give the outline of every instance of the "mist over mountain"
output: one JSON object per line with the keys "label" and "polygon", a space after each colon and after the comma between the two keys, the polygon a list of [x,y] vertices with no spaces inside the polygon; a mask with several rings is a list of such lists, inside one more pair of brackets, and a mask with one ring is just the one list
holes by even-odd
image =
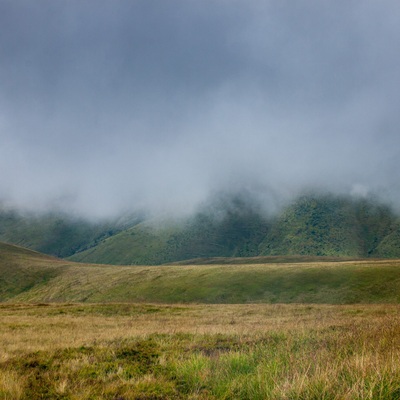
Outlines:
{"label": "mist over mountain", "polygon": [[16,244],[56,256],[89,263],[131,265],[153,265],[197,259],[196,263],[218,257],[296,256],[358,258],[400,258],[400,216],[388,206],[374,199],[323,193],[306,193],[285,205],[278,211],[267,214],[259,200],[248,193],[229,194],[225,192],[211,198],[190,215],[153,214],[137,213],[98,222],[70,217],[66,214],[21,214],[16,211],[4,210],[0,211],[0,241]]}
{"label": "mist over mountain", "polygon": [[400,202],[399,158],[400,52],[400,9],[395,1],[368,2],[346,1],[327,2],[307,1],[216,2],[208,0],[198,2],[179,0],[150,2],[146,0],[109,2],[104,0],[42,0],[38,3],[4,0],[0,5],[0,200],[14,207],[43,212],[57,210],[96,220],[144,208],[156,214],[165,212],[189,216],[216,191],[248,191],[259,197],[268,212],[277,212],[306,189],[326,190],[339,195],[357,194],[363,196],[373,193],[398,209]]}

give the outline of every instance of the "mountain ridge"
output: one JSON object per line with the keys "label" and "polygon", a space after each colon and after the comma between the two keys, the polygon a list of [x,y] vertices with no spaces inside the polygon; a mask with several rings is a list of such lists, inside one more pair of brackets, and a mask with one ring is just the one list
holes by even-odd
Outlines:
{"label": "mountain ridge", "polygon": [[262,204],[256,202],[246,194],[220,196],[206,203],[193,214],[185,217],[147,216],[143,213],[137,213],[127,217],[96,222],[89,222],[83,219],[71,219],[64,215],[50,214],[39,217],[20,216],[16,211],[0,211],[0,241],[17,244],[42,252],[74,261],[116,265],[149,265],[173,263],[193,259],[207,259],[219,257],[294,256],[312,256],[366,258],[400,258],[400,219],[388,206],[373,199],[358,198],[328,194],[311,194],[301,195],[274,215],[269,215],[262,210]]}

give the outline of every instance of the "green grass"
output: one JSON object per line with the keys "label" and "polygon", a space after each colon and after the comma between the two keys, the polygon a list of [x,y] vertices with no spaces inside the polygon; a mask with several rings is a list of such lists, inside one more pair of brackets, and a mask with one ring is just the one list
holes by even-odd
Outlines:
{"label": "green grass", "polygon": [[[34,400],[39,399],[104,399],[108,400],[169,399],[215,400],[219,399],[286,400],[318,399],[335,400],[344,399],[387,400],[400,398],[400,338],[398,306],[281,306],[201,306],[181,307],[176,314],[174,307],[160,306],[150,317],[147,313],[152,306],[114,304],[112,309],[107,305],[4,305],[0,307],[0,316],[4,322],[0,328],[0,344],[4,352],[0,355],[0,399]],[[147,323],[139,335],[129,327]],[[109,324],[100,334],[92,329]],[[236,317],[235,323],[226,318],[227,313]],[[76,313],[78,308],[83,311],[79,317]],[[177,325],[183,332],[176,331]]]}
{"label": "green grass", "polygon": [[363,303],[400,303],[400,260],[339,261],[317,261],[259,264],[248,264],[149,266],[114,266],[79,264],[56,259],[16,247],[2,244],[0,248],[0,301],[59,302],[146,302],[169,303],[313,303],[340,304]]}
{"label": "green grass", "polygon": [[62,262],[58,259],[17,246],[5,244],[0,242],[0,301],[4,301],[18,295],[18,294],[27,292],[33,288],[45,285],[55,278],[63,272]]}

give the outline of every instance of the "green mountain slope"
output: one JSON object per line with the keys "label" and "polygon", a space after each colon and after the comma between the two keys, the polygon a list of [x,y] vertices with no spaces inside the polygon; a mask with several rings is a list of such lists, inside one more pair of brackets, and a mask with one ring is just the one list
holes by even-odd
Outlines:
{"label": "green mountain slope", "polygon": [[0,241],[20,245],[41,252],[59,257],[67,257],[78,252],[94,246],[107,237],[111,236],[123,229],[140,221],[141,218],[140,214],[131,216],[129,219],[113,221],[91,222],[81,218],[76,218],[63,214],[54,212],[40,215],[31,213],[20,213],[15,210],[9,210],[0,207]]}
{"label": "green mountain slope", "polygon": [[13,246],[0,244],[0,301],[21,302],[149,302],[172,303],[315,303],[336,304],[363,303],[400,303],[400,260],[364,260],[340,262],[325,261],[289,262],[278,263],[271,257],[271,263],[257,264],[192,265],[164,266],[115,266],[79,264],[56,259]]}
{"label": "green mountain slope", "polygon": [[71,260],[87,262],[118,264],[159,264],[197,258],[224,257],[242,257],[270,255],[300,255],[363,258],[361,257],[400,257],[400,235],[398,219],[388,207],[371,200],[363,200],[330,195],[307,195],[299,198],[273,219],[267,219],[253,203],[237,198],[206,207],[194,216],[183,220],[154,219],[142,223],[108,238],[89,250],[72,255]]}
{"label": "green mountain slope", "polygon": [[390,234],[396,221],[395,217],[388,207],[371,201],[363,200],[355,200],[347,197],[319,196],[303,196],[284,211],[271,225],[271,229],[259,247],[260,255],[271,255],[290,254],[351,257],[366,257],[376,255],[383,257],[400,256],[400,252],[394,250],[394,241],[392,240],[388,246],[390,251],[378,251],[378,247],[385,237]]}
{"label": "green mountain slope", "polygon": [[76,254],[69,259],[76,261],[115,264],[159,264],[194,258],[209,257],[227,257],[252,256],[257,255],[259,243],[265,235],[267,228],[267,223],[263,217],[246,204],[238,200],[226,208],[211,212],[207,210],[198,213],[194,216],[184,219],[155,219],[143,222],[103,241],[94,248]]}
{"label": "green mountain slope", "polygon": [[400,222],[396,222],[398,223],[393,224],[390,229],[388,234],[379,242],[374,251],[373,254],[376,257],[380,257],[384,258],[386,257],[395,258],[400,257]]}
{"label": "green mountain slope", "polygon": [[40,216],[20,214],[14,211],[0,210],[0,241],[17,244],[49,254],[80,262],[126,265],[148,265],[169,263],[197,258],[301,255],[361,258],[365,257],[400,258],[400,220],[388,207],[372,199],[358,199],[343,196],[310,194],[297,199],[272,218],[262,212],[262,205],[247,194],[231,195],[218,195],[205,204],[195,213],[188,217],[173,218],[168,216],[149,218],[140,213],[118,219],[95,223],[54,213]]}

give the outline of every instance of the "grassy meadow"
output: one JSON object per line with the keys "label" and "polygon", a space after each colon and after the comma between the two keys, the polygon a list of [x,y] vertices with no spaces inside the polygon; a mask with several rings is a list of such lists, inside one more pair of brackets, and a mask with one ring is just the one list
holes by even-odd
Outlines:
{"label": "grassy meadow", "polygon": [[112,400],[153,399],[400,399],[400,260],[354,260],[294,257],[245,259],[246,264],[239,264],[238,259],[204,260],[209,265],[107,266],[72,263],[18,247],[0,243],[0,399],[108,399]]}
{"label": "grassy meadow", "polygon": [[93,304],[64,304],[4,304],[0,306],[0,399],[270,399],[400,399],[400,305],[306,305],[262,304],[228,305]]}

